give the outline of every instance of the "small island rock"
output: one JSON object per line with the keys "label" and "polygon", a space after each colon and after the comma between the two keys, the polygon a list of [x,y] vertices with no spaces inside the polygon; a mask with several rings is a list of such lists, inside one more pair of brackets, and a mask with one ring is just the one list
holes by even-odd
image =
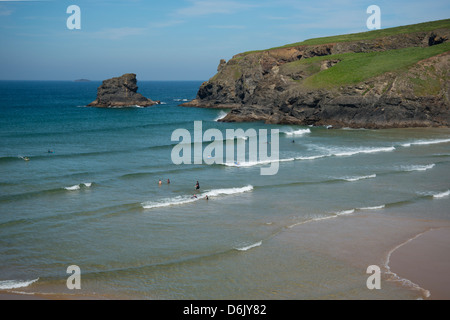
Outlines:
{"label": "small island rock", "polygon": [[136,106],[146,107],[155,105],[159,103],[147,98],[137,92],[138,88],[136,78],[136,74],[130,73],[124,75],[103,81],[102,85],[98,88],[97,99],[88,105],[92,107],[117,107]]}

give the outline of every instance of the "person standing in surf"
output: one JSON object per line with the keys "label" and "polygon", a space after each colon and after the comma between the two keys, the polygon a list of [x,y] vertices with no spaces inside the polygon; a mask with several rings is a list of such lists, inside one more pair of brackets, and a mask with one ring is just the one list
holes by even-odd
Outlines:
{"label": "person standing in surf", "polygon": [[199,183],[197,180],[195,187],[196,190],[199,190],[200,188]]}

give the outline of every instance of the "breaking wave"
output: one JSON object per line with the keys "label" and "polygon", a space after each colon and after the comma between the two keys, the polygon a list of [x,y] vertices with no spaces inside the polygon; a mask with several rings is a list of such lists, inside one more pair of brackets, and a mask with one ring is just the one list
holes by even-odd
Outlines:
{"label": "breaking wave", "polygon": [[437,199],[444,198],[450,196],[450,190],[447,190],[447,191],[434,194],[433,193],[433,198]]}
{"label": "breaking wave", "polygon": [[88,183],[83,183],[76,185],[71,186],[69,187],[65,187],[64,189],[69,191],[73,191],[80,190],[82,187],[89,188],[92,186],[92,182],[86,182]]}
{"label": "breaking wave", "polygon": [[182,205],[192,203],[204,199],[208,196],[208,198],[221,196],[224,195],[230,195],[243,193],[253,191],[253,186],[249,185],[241,188],[234,188],[214,189],[195,196],[186,195],[163,199],[159,201],[151,201],[145,202],[141,204],[144,209],[149,209],[160,208],[178,205]]}
{"label": "breaking wave", "polygon": [[403,147],[410,147],[414,145],[430,145],[435,144],[446,143],[450,142],[450,139],[437,139],[433,140],[420,140],[407,143],[400,145]]}
{"label": "breaking wave", "polygon": [[216,118],[213,120],[216,122],[226,117],[228,113],[227,113],[224,111],[220,111],[220,112]]}
{"label": "breaking wave", "polygon": [[369,179],[374,178],[378,177],[377,176],[376,174],[372,174],[372,175],[363,176],[351,177],[346,177],[341,179],[349,182],[353,182],[361,180]]}
{"label": "breaking wave", "polygon": [[252,161],[243,162],[223,163],[223,165],[231,167],[250,167],[259,165],[263,165],[278,162],[291,162],[297,160],[294,158],[288,158],[286,159],[281,159],[277,160],[277,159],[272,160]]}
{"label": "breaking wave", "polygon": [[246,251],[256,247],[258,247],[262,245],[262,241],[260,241],[258,242],[247,246],[236,248],[235,249],[239,251]]}
{"label": "breaking wave", "polygon": [[286,135],[287,136],[300,136],[311,133],[311,130],[309,129],[300,129],[296,130],[290,129],[292,130],[283,130],[279,133],[282,133]]}
{"label": "breaking wave", "polygon": [[[335,156],[337,157],[344,156],[352,156],[358,154],[368,154],[382,152],[390,152],[396,150],[395,147],[387,147],[383,148],[367,148],[347,150],[342,150],[334,152],[328,154],[324,154],[311,156],[302,156],[293,158],[279,159],[273,159],[257,161],[235,162],[222,163],[222,165],[233,167],[250,167],[259,165],[263,165],[278,162],[289,162],[297,160],[313,160]],[[357,177],[355,178],[361,179],[374,178],[373,174],[372,176]]]}
{"label": "breaking wave", "polygon": [[27,287],[36,282],[40,279],[38,277],[37,279],[24,281],[20,280],[10,280],[0,281],[0,290],[7,290],[21,288]]}
{"label": "breaking wave", "polygon": [[418,165],[404,166],[400,167],[403,168],[401,169],[408,172],[417,171],[425,171],[431,169],[435,167],[435,164],[432,164],[428,165]]}
{"label": "breaking wave", "polygon": [[360,149],[356,149],[339,152],[331,154],[332,155],[340,157],[341,156],[350,156],[358,154],[367,154],[383,152],[390,152],[396,150],[395,147],[386,147],[382,148],[374,148]]}

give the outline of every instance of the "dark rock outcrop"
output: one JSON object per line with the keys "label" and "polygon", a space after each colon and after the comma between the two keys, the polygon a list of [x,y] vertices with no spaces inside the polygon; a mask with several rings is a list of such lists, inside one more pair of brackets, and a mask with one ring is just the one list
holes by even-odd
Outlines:
{"label": "dark rock outcrop", "polygon": [[153,101],[143,96],[139,93],[137,93],[138,87],[137,85],[136,74],[129,73],[131,74],[125,74],[121,76],[103,81],[102,85],[98,89],[96,100],[88,105],[92,107],[117,107],[134,106],[136,105],[144,107],[152,106],[158,104],[158,102]]}
{"label": "dark rock outcrop", "polygon": [[[373,53],[415,47],[425,48],[450,41],[450,28],[442,28],[432,31],[401,34],[372,39],[312,45],[303,45],[239,54],[227,62],[221,59],[217,74],[208,81],[202,84],[195,100],[181,105],[189,107],[220,108],[233,109],[221,122],[241,122],[262,121],[273,124],[319,125],[331,125],[335,127],[376,128],[450,126],[450,51],[419,61],[408,68],[407,72],[387,72],[354,84],[335,86],[314,87],[303,84],[305,79],[334,67],[340,62],[338,54],[349,53]],[[301,64],[301,60],[320,57],[317,63]]]}

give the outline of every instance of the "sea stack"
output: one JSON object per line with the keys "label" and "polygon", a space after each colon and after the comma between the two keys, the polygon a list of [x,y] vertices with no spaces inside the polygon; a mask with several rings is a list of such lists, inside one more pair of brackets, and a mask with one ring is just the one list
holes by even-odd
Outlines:
{"label": "sea stack", "polygon": [[146,107],[158,104],[159,103],[145,97],[139,93],[137,93],[138,87],[137,85],[136,74],[129,73],[121,76],[113,78],[103,81],[102,85],[98,88],[97,99],[88,105],[91,107],[119,107],[136,106]]}

